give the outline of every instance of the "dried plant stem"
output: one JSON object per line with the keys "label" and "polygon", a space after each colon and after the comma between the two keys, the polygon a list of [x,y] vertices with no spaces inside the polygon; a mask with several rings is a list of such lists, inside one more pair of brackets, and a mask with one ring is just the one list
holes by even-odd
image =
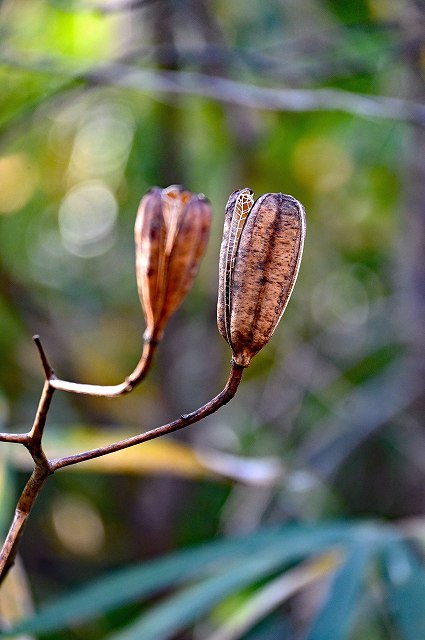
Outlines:
{"label": "dried plant stem", "polygon": [[42,446],[42,439],[47,416],[53,395],[55,390],[109,397],[113,397],[129,392],[142,380],[152,360],[155,346],[153,342],[146,343],[140,360],[136,368],[123,384],[114,386],[82,385],[61,380],[56,377],[49,363],[38,336],[34,337],[45,373],[45,381],[33,426],[28,434],[0,434],[0,441],[22,444],[29,450],[34,462],[34,469],[18,501],[15,511],[15,515],[0,553],[0,585],[14,562],[24,527],[37,497],[48,477],[59,469],[121,450],[178,430],[200,421],[230,401],[235,394],[241,380],[244,368],[232,362],[232,368],[226,385],[220,393],[196,411],[184,415],[172,422],[127,439],[109,445],[70,456],[49,460],[46,456]]}
{"label": "dried plant stem", "polygon": [[207,403],[195,411],[181,416],[176,420],[172,422],[135,436],[106,446],[70,456],[57,459],[50,462],[52,471],[88,460],[96,458],[125,449],[176,431],[195,423],[210,415],[229,402],[235,394],[241,380],[244,368],[232,362],[232,368],[226,385],[220,393]]}
{"label": "dried plant stem", "polygon": [[50,386],[54,389],[72,393],[103,397],[117,397],[129,393],[142,381],[151,365],[154,353],[157,345],[156,341],[151,340],[144,343],[143,351],[140,359],[135,369],[122,383],[115,385],[96,385],[75,383],[57,378],[47,359],[47,357],[41,344],[39,337],[35,335],[34,340],[39,350],[40,356],[42,360],[46,375],[49,380]]}
{"label": "dried plant stem", "polygon": [[[22,492],[15,509],[14,517],[0,553],[0,584],[6,576],[8,571],[14,562],[24,527],[37,497],[48,476],[53,472],[50,464],[42,448],[42,438],[49,408],[54,392],[47,377],[46,377],[33,425],[31,430],[28,434],[1,434],[1,440],[23,444],[29,450],[34,462],[34,469]],[[47,376],[46,361],[42,358],[43,367]]]}
{"label": "dried plant stem", "polygon": [[26,523],[36,499],[42,488],[47,478],[52,472],[49,464],[44,466],[36,464],[34,469],[18,501],[15,511],[14,517],[0,553],[0,584],[6,576],[9,569],[13,566],[21,539],[24,527]]}

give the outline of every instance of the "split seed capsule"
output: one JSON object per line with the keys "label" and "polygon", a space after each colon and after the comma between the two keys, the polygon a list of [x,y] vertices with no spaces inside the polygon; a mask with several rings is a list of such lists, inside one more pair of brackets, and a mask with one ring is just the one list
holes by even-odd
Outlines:
{"label": "split seed capsule", "polygon": [[218,329],[232,349],[234,362],[247,368],[251,359],[271,338],[290,298],[298,273],[302,254],[306,228],[304,208],[294,197],[280,193],[269,193],[262,196],[254,203],[253,192],[247,188],[231,193],[226,207],[224,229],[220,255],[219,276],[219,292],[217,313]]}
{"label": "split seed capsule", "polygon": [[136,274],[139,295],[146,321],[145,340],[159,341],[170,317],[179,306],[188,292],[196,275],[207,244],[211,222],[211,208],[207,199],[201,194],[193,194],[177,184],[164,189],[155,187],[149,190],[140,203],[135,226],[136,260]]}

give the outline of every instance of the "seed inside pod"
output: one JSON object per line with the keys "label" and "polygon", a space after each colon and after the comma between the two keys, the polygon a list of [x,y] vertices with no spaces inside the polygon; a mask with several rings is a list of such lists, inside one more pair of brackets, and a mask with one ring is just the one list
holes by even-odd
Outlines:
{"label": "seed inside pod", "polygon": [[217,315],[219,331],[232,348],[234,362],[247,367],[251,359],[270,339],[285,309],[294,286],[300,265],[305,234],[305,214],[302,205],[291,196],[280,193],[263,194],[253,205],[252,191],[247,188],[231,194],[226,209],[224,230],[220,258],[219,295]]}

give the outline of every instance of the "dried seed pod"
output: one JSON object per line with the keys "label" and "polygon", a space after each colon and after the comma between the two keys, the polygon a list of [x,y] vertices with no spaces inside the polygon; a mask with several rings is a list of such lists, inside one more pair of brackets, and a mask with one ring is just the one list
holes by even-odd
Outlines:
{"label": "dried seed pod", "polygon": [[152,336],[159,316],[158,301],[160,295],[166,235],[165,224],[162,212],[161,189],[155,187],[148,191],[141,201],[136,219],[135,228],[136,258],[136,275],[139,295],[144,313],[146,324],[146,336]]}
{"label": "dried seed pod", "polygon": [[285,309],[295,283],[301,259],[305,234],[305,214],[302,205],[291,196],[280,193],[263,194],[253,205],[252,191],[247,188],[233,193],[230,197],[226,209],[223,239],[221,247],[219,277],[219,294],[217,314],[218,326],[220,332],[232,348],[234,363],[247,367],[252,357],[269,341]]}
{"label": "dried seed pod", "polygon": [[180,304],[187,293],[195,277],[207,243],[211,220],[211,208],[206,198],[201,195],[194,195],[176,184],[165,189],[153,188],[145,195],[140,204],[135,227],[136,257],[136,272],[139,295],[144,312],[146,323],[145,340],[159,340],[170,317]]}
{"label": "dried seed pod", "polygon": [[205,251],[208,239],[211,221],[211,208],[208,202],[202,195],[192,195],[189,201],[180,214],[178,234],[171,250],[168,260],[167,269],[166,288],[163,307],[157,328],[162,331],[171,315],[178,307],[188,292],[197,273],[200,261]]}

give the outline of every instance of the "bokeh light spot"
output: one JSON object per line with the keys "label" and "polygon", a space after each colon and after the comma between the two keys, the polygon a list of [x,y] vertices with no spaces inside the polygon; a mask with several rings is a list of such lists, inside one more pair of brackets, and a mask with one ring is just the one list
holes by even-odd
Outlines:
{"label": "bokeh light spot", "polygon": [[132,142],[134,130],[134,122],[130,112],[115,105],[102,105],[96,107],[89,115],[78,131],[76,136],[72,153],[70,169],[73,175],[90,178],[106,176],[121,171],[127,160]]}
{"label": "bokeh light spot", "polygon": [[35,169],[32,165],[27,156],[23,154],[12,154],[6,156],[0,157],[0,213],[6,214],[15,212],[25,206],[32,196],[38,182],[38,178]]}
{"label": "bokeh light spot", "polygon": [[356,277],[356,273],[348,266],[332,272],[323,280],[318,283],[314,289],[312,296],[312,311],[317,324],[327,328],[331,323],[339,321],[349,325],[353,328],[362,326],[366,323],[369,313],[370,303],[367,291],[362,282]]}
{"label": "bokeh light spot", "polygon": [[118,206],[114,194],[104,183],[96,181],[88,181],[73,188],[66,194],[60,206],[59,215],[59,225],[62,242],[65,248],[71,253],[80,257],[92,257],[101,255],[111,248],[114,240],[113,234],[118,212]]}
{"label": "bokeh light spot", "polygon": [[350,179],[353,172],[353,163],[349,154],[337,143],[321,137],[315,137],[301,139],[294,149],[292,163],[295,176],[302,185],[320,192],[330,193],[339,189]]}
{"label": "bokeh light spot", "polygon": [[62,495],[61,498],[55,501],[52,506],[52,517],[54,529],[57,536],[62,545],[69,551],[77,555],[90,556],[97,554],[101,549],[103,545],[105,535],[103,522],[96,508],[88,501],[83,498],[71,495]]}

